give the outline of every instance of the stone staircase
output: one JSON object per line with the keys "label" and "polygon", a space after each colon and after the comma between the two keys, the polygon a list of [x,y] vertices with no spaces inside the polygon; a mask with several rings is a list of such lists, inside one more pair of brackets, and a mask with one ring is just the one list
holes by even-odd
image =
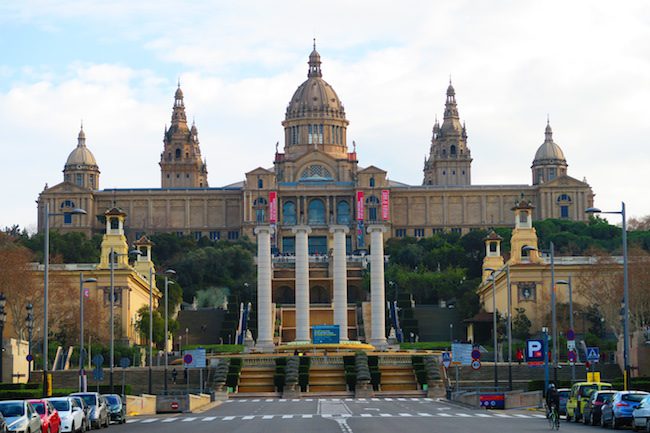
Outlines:
{"label": "stone staircase", "polygon": [[245,367],[241,369],[239,380],[238,393],[258,393],[275,392],[275,386],[273,381],[275,369],[266,367]]}
{"label": "stone staircase", "polygon": [[403,366],[381,365],[380,364],[379,369],[381,373],[381,391],[413,391],[418,390],[418,386],[415,374],[413,368],[410,366]]}
{"label": "stone staircase", "polygon": [[321,366],[315,367],[311,366],[309,373],[309,393],[334,392],[345,392],[347,389],[345,378],[345,371],[343,366]]}

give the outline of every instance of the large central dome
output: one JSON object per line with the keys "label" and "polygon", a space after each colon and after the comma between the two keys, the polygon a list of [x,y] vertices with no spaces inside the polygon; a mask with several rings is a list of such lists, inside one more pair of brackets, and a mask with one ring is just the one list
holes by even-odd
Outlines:
{"label": "large central dome", "polygon": [[321,64],[320,56],[315,47],[309,57],[309,63],[308,79],[299,86],[292,97],[287,107],[286,116],[286,120],[304,117],[313,117],[316,115],[326,117],[344,119],[345,113],[343,105],[331,85],[322,79]]}

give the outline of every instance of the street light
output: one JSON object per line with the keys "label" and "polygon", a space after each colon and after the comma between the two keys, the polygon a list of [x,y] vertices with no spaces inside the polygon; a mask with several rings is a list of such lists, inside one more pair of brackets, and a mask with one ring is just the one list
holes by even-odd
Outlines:
{"label": "street light", "polygon": [[48,303],[49,281],[49,218],[54,216],[75,215],[87,215],[86,211],[80,208],[73,208],[70,212],[60,213],[49,213],[49,202],[44,203],[44,292],[44,299],[43,348],[43,397],[49,397],[50,393],[48,377],[48,335],[49,331],[48,326]]}
{"label": "street light", "polygon": [[32,365],[33,356],[31,352],[32,344],[32,338],[34,325],[33,306],[31,303],[28,303],[26,307],[27,313],[25,320],[25,324],[28,331],[28,383],[31,375]]}
{"label": "street light", "polygon": [[168,287],[170,283],[174,285],[174,281],[169,281],[169,275],[175,275],[176,273],[173,269],[169,269],[165,271],[165,282],[164,286],[165,306],[165,313],[164,336],[164,390],[166,395],[168,388],[168,373],[167,375],[168,367],[168,302]]}
{"label": "street light", "polygon": [[492,282],[492,296],[493,300],[492,304],[493,310],[493,331],[494,353],[494,384],[495,392],[498,388],[498,368],[497,364],[498,358],[498,352],[497,329],[497,321],[496,298],[496,287],[495,270],[491,268],[485,268],[486,271],[490,271],[490,276],[489,278]]}
{"label": "street light", "polygon": [[[552,359],[554,374],[554,381],[557,385],[558,377],[558,352],[557,317],[556,308],[555,277],[554,243],[551,240],[549,250],[550,255],[551,277],[551,297],[552,321],[551,325],[552,327],[551,331],[552,339]],[[534,251],[538,250],[535,246],[523,246],[523,251]]]}
{"label": "street light", "polygon": [[5,313],[6,299],[4,293],[0,293],[0,382],[4,381],[3,380],[2,355],[4,351],[3,342],[3,335],[4,327],[6,320],[6,311]]}
{"label": "street light", "polygon": [[629,389],[630,374],[629,351],[629,292],[628,269],[627,232],[626,227],[626,207],[624,202],[621,202],[621,211],[603,211],[600,209],[592,207],[584,211],[589,214],[620,214],[622,218],[622,225],[621,223],[622,233],[623,263],[624,279],[623,308],[624,312],[623,329],[624,345],[623,349],[624,363],[624,391]]}
{"label": "street light", "polygon": [[148,383],[148,394],[152,396],[153,388],[153,375],[152,371],[153,357],[153,285],[154,271],[152,266],[149,269],[149,348]]}
{"label": "street light", "polygon": [[115,299],[114,280],[115,261],[119,256],[138,255],[143,254],[138,250],[132,250],[127,253],[116,253],[111,246],[109,255],[110,263],[110,311],[109,315],[110,329],[110,354],[109,379],[110,393],[114,393],[114,314],[114,303]]}
{"label": "street light", "polygon": [[85,352],[84,347],[84,289],[83,287],[84,283],[93,283],[97,282],[97,278],[90,278],[84,279],[83,272],[80,275],[79,291],[80,309],[80,333],[79,356],[79,392],[86,392],[87,388],[87,384],[86,375],[84,367],[84,356]]}
{"label": "street light", "polygon": [[[572,283],[571,276],[569,276],[568,280],[558,280],[555,284],[562,284],[568,286],[569,296],[569,312],[570,318],[569,327],[572,332],[574,332],[573,315],[572,291]],[[571,375],[572,383],[574,383],[576,379],[575,376],[575,362],[571,362]]]}

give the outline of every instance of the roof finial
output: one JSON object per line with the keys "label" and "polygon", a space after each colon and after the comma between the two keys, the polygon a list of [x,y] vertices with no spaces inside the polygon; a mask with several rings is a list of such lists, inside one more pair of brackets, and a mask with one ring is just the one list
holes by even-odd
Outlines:
{"label": "roof finial", "polygon": [[548,112],[547,115],[547,125],[550,125],[550,116]]}
{"label": "roof finial", "polygon": [[178,76],[177,85],[178,88],[182,87],[181,86],[180,76]]}
{"label": "roof finial", "polygon": [[314,36],[313,41],[313,49],[316,50],[316,39]]}

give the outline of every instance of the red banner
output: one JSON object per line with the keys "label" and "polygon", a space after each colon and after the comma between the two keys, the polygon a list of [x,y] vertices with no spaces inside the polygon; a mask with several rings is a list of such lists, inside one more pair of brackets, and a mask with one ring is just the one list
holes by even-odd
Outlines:
{"label": "red banner", "polygon": [[389,202],[389,190],[382,190],[381,194],[382,214],[382,220],[386,221],[390,219]]}
{"label": "red banner", "polygon": [[363,221],[364,217],[364,192],[362,191],[358,191],[357,194],[357,220],[359,221]]}
{"label": "red banner", "polygon": [[269,222],[274,225],[277,221],[277,192],[275,191],[270,191],[269,194]]}

